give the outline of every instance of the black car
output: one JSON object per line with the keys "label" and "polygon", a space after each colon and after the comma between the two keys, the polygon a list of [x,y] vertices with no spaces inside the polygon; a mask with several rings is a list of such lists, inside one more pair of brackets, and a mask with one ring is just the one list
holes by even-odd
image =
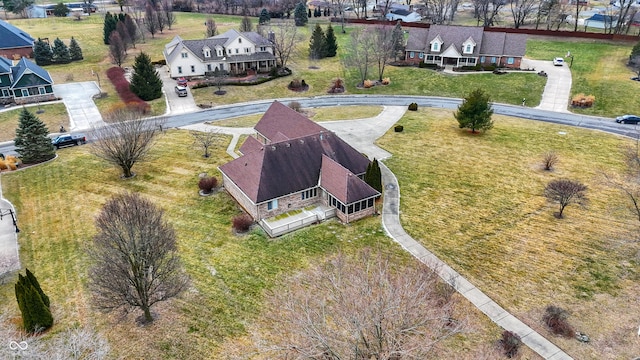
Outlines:
{"label": "black car", "polygon": [[57,137],[52,140],[52,144],[58,149],[62,147],[69,146],[81,145],[86,143],[86,138],[84,134],[64,134],[66,135],[61,135]]}
{"label": "black car", "polygon": [[640,118],[639,116],[631,115],[625,115],[617,117],[615,121],[618,123],[629,124],[636,124],[640,123]]}

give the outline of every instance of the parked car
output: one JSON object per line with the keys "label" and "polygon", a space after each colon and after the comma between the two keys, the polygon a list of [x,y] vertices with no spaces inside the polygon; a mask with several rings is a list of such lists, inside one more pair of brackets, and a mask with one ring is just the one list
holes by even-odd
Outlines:
{"label": "parked car", "polygon": [[557,57],[553,59],[553,65],[556,66],[563,66],[564,62],[564,59],[561,57]]}
{"label": "parked car", "polygon": [[629,78],[634,81],[640,81],[640,77],[638,76],[634,77]]}
{"label": "parked car", "polygon": [[52,144],[58,149],[62,147],[70,146],[81,145],[86,143],[86,138],[84,134],[64,134],[66,135],[61,135],[57,137],[52,140]]}
{"label": "parked car", "polygon": [[175,85],[175,91],[179,97],[184,97],[188,96],[188,92],[186,87],[185,86],[181,86],[177,85],[176,87]]}
{"label": "parked car", "polygon": [[629,124],[636,124],[640,123],[640,116],[632,115],[625,115],[617,117],[615,121],[618,123]]}
{"label": "parked car", "polygon": [[180,86],[186,87],[188,83],[187,79],[185,77],[181,77],[177,79],[177,85]]}

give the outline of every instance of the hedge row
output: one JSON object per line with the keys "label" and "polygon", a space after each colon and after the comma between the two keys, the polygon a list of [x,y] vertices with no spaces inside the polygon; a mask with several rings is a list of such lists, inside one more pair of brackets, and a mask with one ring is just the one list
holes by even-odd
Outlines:
{"label": "hedge row", "polygon": [[146,114],[150,111],[150,105],[141,99],[134,93],[130,90],[130,83],[126,79],[124,75],[124,69],[117,67],[113,67],[107,70],[107,76],[116,89],[121,100],[125,103],[127,108],[139,112]]}

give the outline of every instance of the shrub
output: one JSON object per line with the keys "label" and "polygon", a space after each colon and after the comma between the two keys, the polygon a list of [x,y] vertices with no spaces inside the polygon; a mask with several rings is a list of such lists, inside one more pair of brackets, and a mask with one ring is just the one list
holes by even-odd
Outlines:
{"label": "shrub", "polygon": [[505,354],[508,358],[512,358],[516,356],[519,350],[519,348],[522,344],[520,337],[516,334],[510,331],[505,330],[502,334],[501,344]]}
{"label": "shrub", "polygon": [[394,131],[397,132],[402,132],[403,130],[403,126],[401,125],[397,125],[394,127]]}
{"label": "shrub", "polygon": [[420,62],[418,66],[420,68],[437,69],[438,65],[437,64],[429,63]]}
{"label": "shrub", "polygon": [[556,165],[559,160],[558,156],[555,152],[551,151],[547,151],[543,156],[543,164],[544,170],[549,171],[553,170],[554,166]]}
{"label": "shrub", "polygon": [[245,214],[238,215],[234,217],[232,221],[233,225],[233,227],[236,231],[237,232],[244,232],[248,231],[253,222],[253,220],[251,216],[245,213]]}
{"label": "shrub", "polygon": [[150,110],[149,104],[144,101],[131,91],[129,82],[126,79],[124,75],[124,69],[117,67],[113,67],[107,70],[107,76],[114,86],[121,100],[125,103],[127,108],[129,108],[141,111],[145,114]]}
{"label": "shrub", "polygon": [[374,86],[374,82],[370,80],[365,80],[363,84],[363,87],[366,88],[370,88]]}
{"label": "shrub", "polygon": [[328,93],[343,93],[345,89],[343,80],[341,78],[337,78],[332,81],[332,84],[328,91]]}
{"label": "shrub", "polygon": [[573,107],[591,107],[595,101],[595,96],[591,95],[585,95],[581,93],[574,96],[571,103]]}
{"label": "shrub", "polygon": [[204,177],[199,180],[198,185],[199,189],[204,193],[208,194],[212,192],[214,188],[216,188],[218,184],[218,182],[217,178],[213,177]]}
{"label": "shrub", "polygon": [[568,312],[561,308],[552,305],[547,307],[543,319],[545,323],[555,335],[560,335],[565,337],[570,338],[574,337],[575,332],[572,326],[568,322]]}
{"label": "shrub", "polygon": [[382,84],[385,85],[389,85],[390,83],[390,78],[386,77],[388,78],[384,78],[382,81]]}
{"label": "shrub", "polygon": [[301,113],[301,110],[302,108],[300,103],[296,101],[293,101],[288,104],[288,105],[290,108],[299,113]]}
{"label": "shrub", "polygon": [[409,104],[408,109],[408,110],[412,111],[416,111],[418,110],[418,106],[416,102]]}

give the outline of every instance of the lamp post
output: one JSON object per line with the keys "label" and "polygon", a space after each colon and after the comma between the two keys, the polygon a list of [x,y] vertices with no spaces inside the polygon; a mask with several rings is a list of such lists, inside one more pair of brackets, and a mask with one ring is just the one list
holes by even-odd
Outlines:
{"label": "lamp post", "polygon": [[20,231],[17,225],[17,221],[15,215],[15,214],[12,209],[0,209],[0,221],[2,221],[3,216],[10,215],[12,219],[13,225],[15,228],[15,232],[17,233],[21,232]]}
{"label": "lamp post", "polygon": [[569,67],[571,68],[573,63],[574,57],[575,56],[571,54],[570,51],[568,51],[565,57],[566,59],[567,57],[571,59]]}
{"label": "lamp post", "polygon": [[91,70],[92,75],[97,77],[98,86],[101,92],[101,87],[99,74],[93,70]]}

